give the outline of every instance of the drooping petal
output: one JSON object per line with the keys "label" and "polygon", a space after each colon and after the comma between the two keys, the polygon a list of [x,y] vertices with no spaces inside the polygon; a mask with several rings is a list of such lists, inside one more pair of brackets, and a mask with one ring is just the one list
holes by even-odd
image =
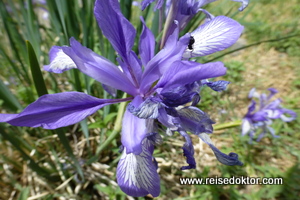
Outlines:
{"label": "drooping petal", "polygon": [[[295,120],[297,116],[297,113],[291,110],[283,108],[280,108],[280,110],[284,113],[279,117],[285,122],[289,122]],[[291,117],[289,117],[284,114],[287,114]]]}
{"label": "drooping petal", "polygon": [[72,37],[70,40],[71,47],[62,47],[63,51],[73,60],[79,70],[87,75],[104,84],[123,91],[129,94],[134,95],[137,93],[137,89],[135,87],[120,69],[104,57],[100,56],[91,50],[83,46]]}
{"label": "drooping petal", "polygon": [[53,46],[49,52],[50,64],[44,66],[44,70],[55,73],[61,73],[65,71],[73,68],[77,68],[75,64],[71,58],[63,52],[62,48],[58,46]]}
{"label": "drooping petal", "polygon": [[114,48],[120,55],[125,61],[127,57],[127,53],[131,50],[134,43],[135,35],[136,35],[136,31],[130,22],[122,15],[118,1],[119,0],[97,0],[95,3],[94,13],[99,26],[105,36],[110,42]]}
{"label": "drooping petal", "polygon": [[153,197],[157,197],[160,193],[160,179],[158,174],[156,171],[156,164],[152,161],[152,157],[153,145],[146,139],[144,139],[142,147],[142,152],[138,155],[131,153],[127,153],[126,146],[123,152],[121,159],[119,161],[117,169],[117,180],[118,184],[122,190],[122,191],[131,196],[136,197],[140,197],[145,196],[150,193]]}
{"label": "drooping petal", "polygon": [[80,92],[63,92],[65,93],[48,94],[42,96],[37,100],[24,109],[21,113],[17,114],[0,114],[0,122],[6,122],[14,126],[41,127],[48,129],[54,129],[74,124],[84,119],[88,116],[94,113],[99,109],[107,105],[124,101],[125,100],[119,99],[121,100],[116,99],[112,100],[108,99],[99,99]]}
{"label": "drooping petal", "polygon": [[139,55],[140,55],[143,66],[147,66],[146,65],[153,57],[154,56],[155,40],[153,33],[148,29],[145,23],[143,18],[141,16],[140,20],[141,19],[143,25],[143,29],[140,37],[139,50]]}
{"label": "drooping petal", "polygon": [[189,106],[190,107],[186,107],[177,110],[178,116],[181,122],[181,126],[184,130],[192,132],[192,133],[197,135],[204,132],[207,133],[212,133],[213,131],[212,123],[213,125],[215,122],[211,120],[207,113],[206,113],[195,107]]}
{"label": "drooping petal", "polygon": [[225,49],[229,47],[235,43],[238,39],[243,31],[244,27],[234,20],[230,18],[223,16],[218,16],[210,21],[205,23],[190,34],[195,39],[192,50],[188,49],[185,51],[188,52],[184,54],[184,58],[198,57],[208,55]]}
{"label": "drooping petal", "polygon": [[[146,121],[147,120],[139,118],[134,115],[127,109],[126,110],[124,114],[122,125],[121,140],[121,141],[124,147],[126,147],[126,154],[133,153],[136,155],[140,154],[142,151],[142,143],[143,139],[147,136]],[[130,103],[135,107],[139,107],[143,100],[140,96],[136,96],[132,102]]]}
{"label": "drooping petal", "polygon": [[186,141],[183,147],[182,147],[184,155],[186,158],[186,160],[189,165],[190,166],[185,166],[181,167],[181,170],[191,169],[195,169],[196,167],[196,162],[194,156],[194,147],[192,143],[192,141],[189,135],[184,131],[179,131],[180,134],[184,137]]}
{"label": "drooping petal", "polygon": [[226,165],[243,165],[243,164],[238,158],[238,154],[232,152],[228,154],[229,155],[223,153],[218,149],[214,146],[208,134],[204,133],[202,133],[198,135],[204,142],[208,144],[213,151],[215,155],[219,162]]}

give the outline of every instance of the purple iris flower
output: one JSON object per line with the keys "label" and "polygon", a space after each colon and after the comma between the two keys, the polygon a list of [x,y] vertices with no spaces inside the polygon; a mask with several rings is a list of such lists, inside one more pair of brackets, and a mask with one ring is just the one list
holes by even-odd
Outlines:
{"label": "purple iris flower", "polygon": [[[188,169],[195,168],[194,149],[188,132],[195,134],[210,146],[219,161],[224,164],[231,165],[242,165],[236,153],[224,154],[214,146],[208,134],[213,133],[212,121],[207,114],[194,106],[200,101],[199,89],[205,85],[216,91],[224,90],[229,82],[223,81],[210,82],[206,79],[222,76],[227,72],[222,62],[215,62],[204,64],[197,63],[192,61],[182,60],[183,55],[190,41],[190,34],[185,35],[178,39],[179,27],[175,29],[166,42],[163,48],[155,55],[155,38],[142,19],[143,27],[139,43],[139,57],[132,49],[135,40],[136,30],[128,20],[122,15],[118,0],[97,0],[95,4],[94,13],[100,28],[105,36],[110,42],[117,53],[119,66],[83,46],[73,38],[70,39],[70,46],[53,46],[49,52],[50,64],[43,67],[50,72],[59,73],[74,68],[104,84],[106,88],[114,88],[125,92],[131,97],[120,99],[100,99],[81,92],[66,92],[54,94],[49,94],[42,96],[18,114],[0,114],[0,122],[6,122],[15,126],[42,127],[46,129],[54,129],[74,124],[79,122],[103,107],[108,105],[127,101],[131,101],[124,114],[121,138],[123,152],[117,168],[117,180],[120,187],[126,194],[137,197],[149,194],[155,197],[160,194],[160,179],[157,171],[157,164],[153,156],[154,146],[160,144],[162,140],[158,132],[158,122],[165,126],[167,135],[171,135],[178,131],[185,138],[186,142],[183,147],[183,151],[189,165],[181,168]],[[227,34],[220,33],[216,38],[222,37],[226,41]],[[209,31],[215,27],[210,26],[205,30]],[[238,23],[228,25],[241,27]],[[228,17],[219,20],[229,21]]]}
{"label": "purple iris flower", "polygon": [[[250,138],[250,143],[254,137],[256,132],[258,132],[258,129],[262,129],[261,133],[258,136],[256,140],[257,142],[261,140],[264,135],[269,131],[273,137],[280,137],[277,135],[275,135],[275,130],[270,126],[273,119],[280,119],[285,122],[289,122],[295,119],[297,115],[294,111],[287,109],[283,108],[280,104],[282,99],[271,100],[274,95],[279,92],[273,88],[268,89],[270,93],[268,96],[265,94],[260,94],[256,92],[254,87],[249,93],[249,98],[252,99],[251,104],[249,105],[247,114],[244,116],[242,124],[242,136],[249,134]],[[252,98],[257,98],[259,101],[259,106],[255,105],[258,103]]]}
{"label": "purple iris flower", "polygon": [[[215,17],[206,10],[201,7],[216,0],[175,0],[170,2],[168,0],[166,3],[167,17],[161,43],[162,47],[171,33],[172,34],[178,26],[181,32],[190,21],[199,11],[203,12],[206,16],[206,23],[210,23],[212,25],[203,25],[191,33],[191,35],[196,43],[193,46],[197,47],[203,45],[214,48],[218,47],[218,43],[208,45],[203,41],[209,42],[210,38],[216,38],[216,35],[220,34],[224,35],[227,31],[227,34],[238,33],[242,30],[230,30],[230,26],[239,29],[242,27],[235,26],[231,26],[231,23],[238,23],[233,20],[229,18],[227,20],[221,19],[219,21],[220,17],[214,18]],[[240,35],[233,34],[232,36],[227,35],[226,39],[228,39],[226,47],[224,44],[222,50],[229,47],[236,42]],[[202,35],[202,26],[207,27],[211,26],[216,28],[211,32],[207,32],[207,35]],[[246,8],[248,4],[248,0],[237,0],[244,3],[240,10],[241,11]],[[147,5],[153,1],[145,0],[141,3]],[[175,19],[178,23],[176,26],[173,22]],[[200,56],[204,56],[199,54],[190,57]],[[193,50],[192,46],[189,50]],[[158,0],[156,7],[159,3]],[[225,16],[222,17],[225,18]]]}

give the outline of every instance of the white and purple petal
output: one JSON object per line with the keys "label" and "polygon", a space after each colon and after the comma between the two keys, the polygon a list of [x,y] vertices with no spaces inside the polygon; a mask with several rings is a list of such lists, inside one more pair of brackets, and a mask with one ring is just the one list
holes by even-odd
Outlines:
{"label": "white and purple petal", "polygon": [[210,21],[203,24],[201,26],[191,33],[191,36],[194,37],[195,42],[194,42],[192,50],[187,49],[184,58],[198,57],[208,55],[225,49],[233,45],[238,39],[243,31],[244,27],[234,20],[225,16],[218,16]]}
{"label": "white and purple petal", "polygon": [[185,107],[181,109],[178,109],[177,112],[179,118],[181,122],[180,125],[185,131],[189,131],[192,133],[197,135],[204,132],[207,133],[212,133],[213,129],[212,124],[216,123],[215,122],[211,120],[207,113],[206,113],[195,107],[189,106],[190,107]]}
{"label": "white and purple petal", "polygon": [[230,85],[230,82],[229,81],[219,80],[220,81],[208,82],[205,84],[212,89],[212,90],[220,92],[220,91],[224,91],[226,88],[229,83]]}
{"label": "white and purple petal", "polygon": [[153,144],[146,139],[142,143],[142,151],[139,155],[132,153],[127,153],[126,147],[125,147],[122,155],[119,161],[117,169],[117,180],[118,184],[122,190],[122,191],[131,196],[136,197],[142,197],[150,194],[154,197],[157,197],[160,193],[160,179],[158,174],[156,171],[156,165],[152,158],[153,148]]}
{"label": "white and purple petal", "polygon": [[0,122],[6,122],[14,126],[41,127],[48,129],[54,129],[58,128],[63,127],[77,123],[84,119],[88,116],[94,113],[101,108],[107,105],[130,100],[130,98],[126,99],[99,99],[80,92],[65,92],[63,93],[49,94],[41,96],[41,97],[24,109],[21,113],[17,114],[0,114]]}
{"label": "white and purple petal", "polygon": [[65,71],[70,69],[77,68],[76,65],[70,57],[64,53],[61,47],[57,46],[53,46],[50,50],[49,54],[50,64],[44,66],[44,70],[55,73],[61,73]]}

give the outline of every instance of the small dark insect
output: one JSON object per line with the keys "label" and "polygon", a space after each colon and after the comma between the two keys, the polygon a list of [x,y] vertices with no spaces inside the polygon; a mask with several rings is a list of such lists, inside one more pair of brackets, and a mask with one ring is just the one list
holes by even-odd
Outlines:
{"label": "small dark insect", "polygon": [[188,47],[189,50],[193,50],[193,45],[195,42],[195,40],[193,36],[190,36],[190,40],[188,46]]}

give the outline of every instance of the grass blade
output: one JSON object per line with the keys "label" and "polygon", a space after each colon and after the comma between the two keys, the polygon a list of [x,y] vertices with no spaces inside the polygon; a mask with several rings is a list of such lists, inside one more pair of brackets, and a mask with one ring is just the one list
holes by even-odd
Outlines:
{"label": "grass blade", "polygon": [[36,55],[30,42],[28,41],[26,41],[27,48],[29,60],[32,76],[36,90],[39,96],[41,96],[47,94],[49,94],[48,93],[40,68],[39,63],[37,59]]}

